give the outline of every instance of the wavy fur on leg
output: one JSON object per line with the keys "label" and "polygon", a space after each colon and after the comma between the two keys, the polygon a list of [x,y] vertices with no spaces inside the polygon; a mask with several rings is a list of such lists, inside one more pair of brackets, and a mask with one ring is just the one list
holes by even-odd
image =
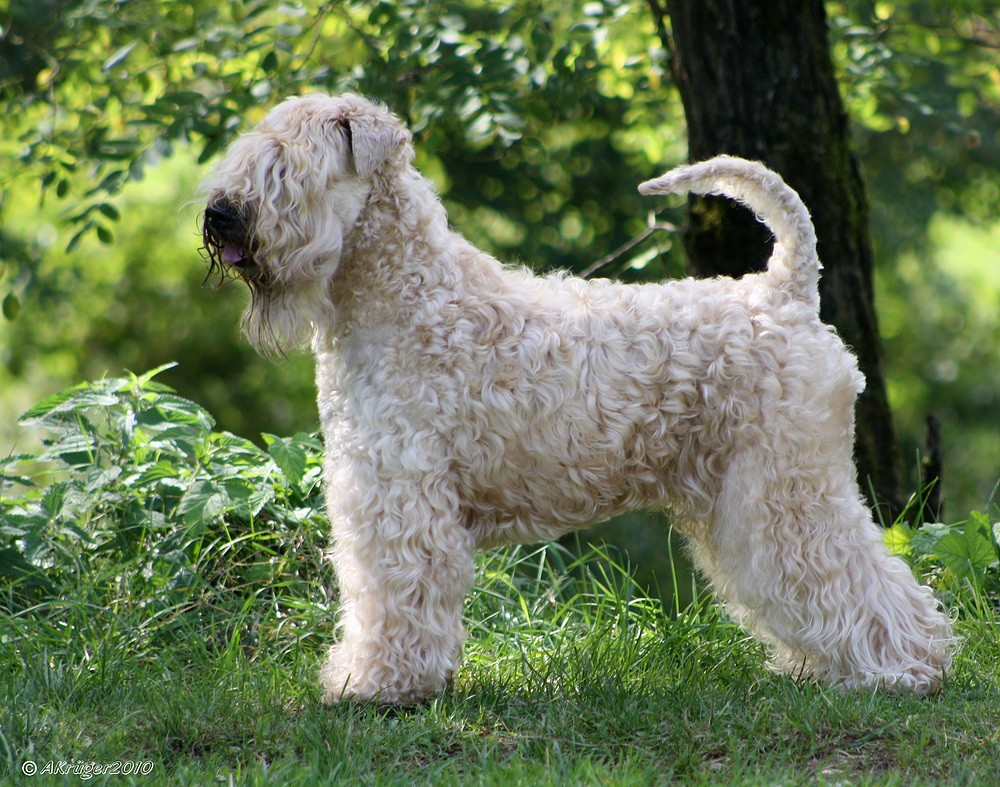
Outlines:
{"label": "wavy fur on leg", "polygon": [[888,556],[858,490],[852,458],[854,400],[864,384],[853,357],[818,315],[818,265],[812,221],[797,194],[761,164],[725,157],[681,168],[640,187],[648,194],[690,190],[723,194],[747,204],[776,233],[776,245],[766,271],[738,279],[686,280],[643,286],[533,273],[500,263],[453,231],[432,186],[413,168],[409,133],[381,106],[350,96],[290,99],[237,141],[206,182],[205,245],[211,265],[245,279],[254,291],[243,325],[257,347],[283,351],[309,339],[317,362],[318,407],[326,444],[326,495],[341,602],[339,636],[321,673],[326,701],[363,700],[406,705],[444,690],[460,663],[463,640],[462,600],[472,581],[474,552],[500,544],[551,539],[638,506],[667,509],[692,542],[698,563],[745,626],[773,648],[775,666],[843,686],[883,686],[919,691],[934,690],[947,670],[952,642],[949,621],[900,560]]}

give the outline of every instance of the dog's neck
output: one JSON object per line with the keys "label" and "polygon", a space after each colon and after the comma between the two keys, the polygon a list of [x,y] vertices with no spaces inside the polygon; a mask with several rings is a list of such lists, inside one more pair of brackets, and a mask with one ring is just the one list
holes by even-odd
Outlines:
{"label": "dog's neck", "polygon": [[451,297],[482,279],[499,281],[500,263],[476,249],[450,229],[446,213],[431,183],[410,166],[382,176],[385,181],[375,184],[367,204],[351,232],[347,233],[339,269],[331,280],[329,296],[337,315],[331,337],[380,325],[418,322],[435,309],[439,298]]}

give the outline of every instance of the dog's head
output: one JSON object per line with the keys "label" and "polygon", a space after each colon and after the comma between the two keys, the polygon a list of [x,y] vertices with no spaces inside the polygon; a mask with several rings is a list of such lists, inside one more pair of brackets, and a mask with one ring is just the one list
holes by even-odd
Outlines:
{"label": "dog's head", "polygon": [[249,339],[259,350],[283,352],[307,339],[311,323],[319,318],[331,281],[340,264],[345,242],[365,207],[376,177],[394,161],[408,162],[410,137],[402,123],[384,108],[352,94],[337,97],[318,95],[288,99],[270,112],[257,127],[236,140],[202,186],[206,201],[202,224],[203,249],[209,265],[208,275],[232,276],[244,280],[251,290],[251,299],[242,324]]}

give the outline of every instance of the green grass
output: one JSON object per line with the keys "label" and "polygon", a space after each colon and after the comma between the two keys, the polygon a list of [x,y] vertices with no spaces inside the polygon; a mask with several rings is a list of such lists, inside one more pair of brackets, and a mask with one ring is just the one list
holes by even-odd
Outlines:
{"label": "green grass", "polygon": [[[312,438],[269,439],[267,451],[213,430],[207,414],[143,376],[82,386],[36,406],[24,421],[49,435],[43,453],[0,463],[0,681],[0,783],[76,784],[92,769],[147,767],[146,775],[92,776],[89,783],[254,784],[646,784],[662,783],[997,784],[1000,771],[1000,627],[997,559],[1000,528],[978,513],[956,528],[892,528],[889,541],[929,578],[953,611],[964,643],[942,692],[931,697],[840,691],[768,673],[762,648],[728,620],[704,593],[685,608],[667,610],[641,592],[618,562],[596,550],[577,558],[560,546],[503,550],[480,558],[477,587],[468,599],[466,659],[452,691],[419,707],[399,710],[321,705],[317,672],[332,635],[336,601],[329,569],[319,558],[327,527],[320,513],[319,446]],[[22,775],[30,762],[40,771],[29,779]]]}
{"label": "green grass", "polygon": [[[673,618],[634,590],[625,574],[595,554],[567,572],[563,552],[549,548],[533,552],[506,551],[482,561],[479,590],[470,598],[470,634],[465,663],[452,692],[414,709],[388,710],[367,706],[324,707],[320,704],[316,671],[331,633],[332,610],[318,597],[291,610],[269,601],[219,598],[148,612],[134,599],[127,610],[96,604],[84,579],[76,596],[23,609],[0,622],[0,680],[9,697],[0,711],[0,778],[17,778],[26,761],[82,764],[149,761],[153,781],[204,784],[217,779],[248,783],[310,783],[327,779],[350,783],[554,784],[577,783],[646,784],[679,780],[700,783],[994,783],[1000,771],[1000,644],[996,618],[962,616],[958,625],[966,643],[941,694],[928,698],[867,693],[843,693],[767,673],[761,649],[705,601]],[[57,783],[62,779],[35,776],[31,783]]]}

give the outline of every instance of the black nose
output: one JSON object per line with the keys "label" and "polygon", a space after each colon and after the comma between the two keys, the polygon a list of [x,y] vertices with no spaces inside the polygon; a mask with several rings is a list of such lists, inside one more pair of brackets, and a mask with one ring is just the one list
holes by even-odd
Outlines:
{"label": "black nose", "polygon": [[218,234],[224,236],[229,236],[245,228],[241,212],[230,202],[226,200],[219,200],[209,205],[205,211],[205,223]]}

